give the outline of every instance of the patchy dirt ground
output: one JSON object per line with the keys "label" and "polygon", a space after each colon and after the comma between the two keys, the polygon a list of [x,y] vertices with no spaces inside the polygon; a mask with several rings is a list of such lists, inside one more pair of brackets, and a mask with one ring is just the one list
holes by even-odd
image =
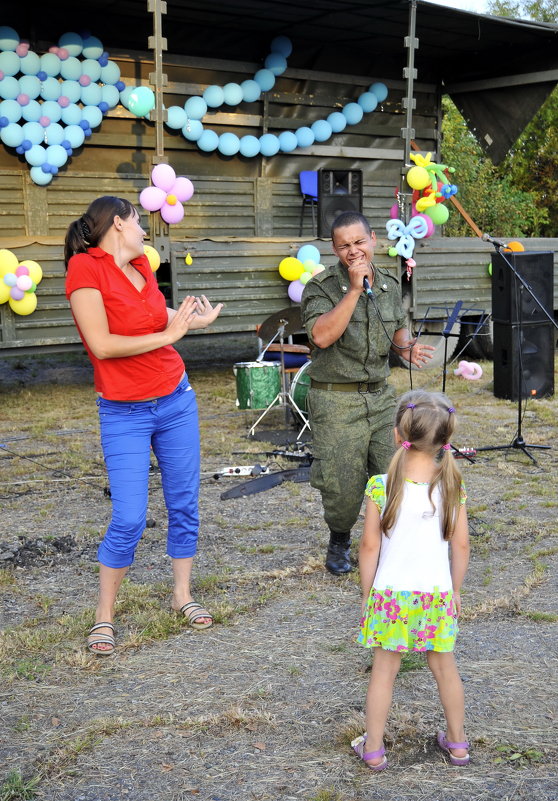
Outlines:
{"label": "patchy dirt ground", "polygon": [[[558,435],[557,400],[530,401],[521,422],[528,443],[553,446],[550,450],[532,450],[536,465],[521,450],[479,451],[473,465],[461,460],[469,495],[473,548],[457,654],[465,686],[473,762],[466,771],[450,767],[433,743],[443,717],[431,677],[421,656],[406,661],[397,683],[387,738],[391,768],[380,776],[369,773],[350,751],[349,740],[361,732],[370,653],[355,644],[359,607],[358,575],[334,578],[322,568],[326,539],[318,494],[305,483],[287,483],[263,493],[224,502],[219,497],[236,479],[212,477],[217,470],[229,465],[268,464],[272,469],[297,466],[293,461],[265,455],[277,446],[245,438],[254,413],[236,411],[233,373],[190,373],[198,394],[203,442],[200,548],[195,567],[194,594],[216,613],[214,629],[195,633],[169,612],[170,564],[164,554],[165,518],[158,472],[152,469],[150,513],[153,524],[146,532],[117,608],[117,655],[103,661],[85,653],[85,631],[92,621],[96,594],[95,550],[110,513],[99,443],[90,369],[79,357],[50,364],[28,360],[2,369],[0,432],[0,588],[1,594],[0,801],[35,798],[47,801],[187,801],[291,801],[439,801],[552,801],[558,797],[556,725],[558,527],[557,522]],[[458,447],[481,447],[511,443],[516,435],[517,405],[493,398],[489,363],[480,382],[468,382],[449,376],[447,389],[459,412]],[[271,436],[286,425],[282,410],[269,414],[258,433]],[[432,371],[413,375],[414,384],[440,389],[441,377]],[[408,387],[409,373],[397,368],[392,377],[400,392]]]}

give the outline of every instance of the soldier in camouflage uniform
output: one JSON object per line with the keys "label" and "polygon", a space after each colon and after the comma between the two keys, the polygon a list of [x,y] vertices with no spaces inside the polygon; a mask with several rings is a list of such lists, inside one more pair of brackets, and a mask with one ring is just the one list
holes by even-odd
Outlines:
{"label": "soldier in camouflage uniform", "polygon": [[[430,357],[431,346],[415,344],[404,325],[405,320],[398,281],[386,271],[372,266],[376,238],[364,216],[355,212],[345,212],[337,217],[332,228],[333,249],[340,262],[318,274],[306,285],[302,299],[302,320],[314,349],[308,371],[311,381],[307,402],[311,425],[314,457],[311,469],[311,485],[321,491],[325,521],[331,531],[325,567],[336,576],[352,570],[349,556],[350,534],[359,514],[367,481],[370,475],[385,473],[393,451],[395,392],[386,382],[389,372],[388,357],[390,348],[420,368]],[[371,298],[364,291],[365,277],[371,288]]]}

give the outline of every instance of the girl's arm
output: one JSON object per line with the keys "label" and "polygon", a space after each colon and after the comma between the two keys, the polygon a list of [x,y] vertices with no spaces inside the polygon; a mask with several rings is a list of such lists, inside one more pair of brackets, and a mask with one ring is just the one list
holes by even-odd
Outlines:
{"label": "girl's arm", "polygon": [[164,331],[138,336],[117,335],[110,333],[106,312],[100,291],[93,288],[81,288],[72,292],[70,299],[71,308],[78,326],[87,344],[95,356],[99,359],[114,358],[139,355],[173,343],[182,338],[188,331],[196,314],[196,297],[187,296],[177,311],[173,315]]}
{"label": "girl's arm", "polygon": [[366,504],[366,510],[363,534],[361,540],[359,555],[359,560],[360,578],[362,593],[362,614],[364,612],[373,583],[377,567],[381,544],[380,514],[377,505],[368,497]]}
{"label": "girl's arm", "polygon": [[461,504],[459,511],[456,526],[450,542],[450,564],[454,598],[458,616],[461,611],[461,604],[460,591],[466,572],[469,560],[470,548],[467,515],[465,504]]}

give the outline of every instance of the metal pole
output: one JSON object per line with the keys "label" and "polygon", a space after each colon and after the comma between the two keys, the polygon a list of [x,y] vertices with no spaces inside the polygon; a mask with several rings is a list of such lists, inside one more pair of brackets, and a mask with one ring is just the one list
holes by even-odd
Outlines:
{"label": "metal pole", "polygon": [[163,163],[167,162],[164,152],[164,130],[163,125],[167,118],[167,112],[164,108],[163,97],[164,88],[167,84],[167,76],[163,71],[163,51],[167,51],[167,40],[162,34],[162,15],[167,13],[167,5],[166,0],[148,0],[148,11],[153,14],[153,35],[148,38],[148,48],[153,51],[154,61],[154,72],[150,73],[149,78],[151,84],[154,88],[155,100],[155,126],[156,144],[155,153],[152,159],[153,164]]}

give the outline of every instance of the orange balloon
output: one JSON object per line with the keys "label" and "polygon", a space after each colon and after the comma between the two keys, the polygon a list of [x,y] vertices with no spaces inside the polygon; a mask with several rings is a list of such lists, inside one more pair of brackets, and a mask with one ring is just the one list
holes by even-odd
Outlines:
{"label": "orange balloon", "polygon": [[516,241],[511,241],[507,243],[507,247],[503,250],[506,252],[524,252],[525,250],[524,246],[520,242]]}

